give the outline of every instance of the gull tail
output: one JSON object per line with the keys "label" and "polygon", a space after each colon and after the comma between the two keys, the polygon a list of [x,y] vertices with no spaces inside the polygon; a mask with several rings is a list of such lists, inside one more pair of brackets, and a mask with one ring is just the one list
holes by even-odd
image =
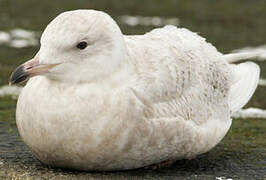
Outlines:
{"label": "gull tail", "polygon": [[[229,93],[229,106],[232,112],[233,113],[237,111],[243,107],[250,99],[254,93],[258,85],[260,74],[260,69],[258,65],[252,62],[245,62],[237,65],[233,64],[230,64],[233,78]],[[231,63],[246,59],[259,57],[260,53],[256,52],[252,53],[236,53],[225,55],[223,55],[223,57],[227,62]]]}

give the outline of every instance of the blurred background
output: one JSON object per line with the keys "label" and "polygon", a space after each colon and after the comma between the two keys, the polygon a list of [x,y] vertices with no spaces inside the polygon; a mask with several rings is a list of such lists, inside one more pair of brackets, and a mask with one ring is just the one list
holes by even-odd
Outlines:
{"label": "blurred background", "polygon": [[[260,59],[266,59],[266,0],[156,0],[74,0],[59,0],[47,1],[25,0],[0,0],[0,177],[5,177],[1,172],[18,174],[26,170],[19,164],[23,162],[30,174],[38,168],[43,172],[47,171],[29,152],[18,136],[15,123],[15,113],[16,99],[10,91],[16,94],[17,89],[1,89],[7,85],[10,74],[18,65],[31,58],[39,50],[39,39],[42,32],[50,21],[62,12],[77,9],[95,9],[105,11],[116,20],[124,34],[143,34],[155,28],[170,24],[187,28],[202,35],[219,50],[224,53],[229,53],[234,50],[252,50],[265,49],[265,55]],[[224,140],[212,151],[192,161],[180,161],[171,169],[164,170],[174,177],[192,177],[196,174],[204,179],[208,177],[215,178],[235,177],[239,178],[262,177],[266,178],[266,124],[265,119],[235,119],[232,128]],[[261,83],[251,101],[246,107],[254,107],[266,109],[266,61],[258,62],[262,70],[261,77]],[[143,177],[165,177],[165,173],[134,171],[127,174],[122,173],[117,175]],[[14,166],[19,167],[14,173],[10,168]],[[56,170],[53,175],[61,174]]]}

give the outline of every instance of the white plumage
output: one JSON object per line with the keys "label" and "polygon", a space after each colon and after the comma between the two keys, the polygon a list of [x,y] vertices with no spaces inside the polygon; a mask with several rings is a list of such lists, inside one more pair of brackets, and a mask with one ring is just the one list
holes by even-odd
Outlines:
{"label": "white plumage", "polygon": [[[231,125],[231,113],[245,105],[256,89],[259,77],[259,67],[251,62],[234,65],[228,63],[232,59],[236,60],[236,55],[224,55],[219,52],[202,37],[184,28],[177,28],[172,26],[156,29],[144,35],[132,36],[123,36],[117,24],[105,13],[91,10],[79,10],[64,13],[51,22],[44,32],[41,41],[41,47],[35,59],[44,64],[61,63],[45,74],[31,78],[23,90],[19,98],[17,108],[17,124],[22,138],[36,156],[43,162],[49,165],[84,170],[107,170],[128,169],[141,167],[167,160],[175,160],[185,158],[192,158],[213,148],[224,137]],[[77,50],[75,46],[78,42],[86,40],[90,46],[83,50]],[[243,59],[250,56],[237,55]]]}

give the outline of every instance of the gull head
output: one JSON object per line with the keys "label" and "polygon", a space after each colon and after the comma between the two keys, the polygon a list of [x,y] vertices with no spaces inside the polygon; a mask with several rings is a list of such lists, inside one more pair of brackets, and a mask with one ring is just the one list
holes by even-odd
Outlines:
{"label": "gull head", "polygon": [[116,23],[110,16],[103,12],[92,10],[76,10],[74,11],[64,12],[55,18],[46,28],[42,34],[40,43],[41,43],[40,49],[37,53],[34,58],[21,65],[13,72],[10,78],[10,84],[13,84],[23,82],[34,76],[44,76],[52,80],[73,83],[88,83],[104,79],[119,69],[125,62],[126,49],[124,39],[119,27]]}

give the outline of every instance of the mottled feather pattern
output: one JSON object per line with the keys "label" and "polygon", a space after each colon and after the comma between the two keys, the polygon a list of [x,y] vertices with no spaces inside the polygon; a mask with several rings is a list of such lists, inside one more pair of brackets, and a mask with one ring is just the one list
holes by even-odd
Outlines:
{"label": "mottled feather pattern", "polygon": [[[204,122],[209,120],[212,114],[216,114],[214,106],[222,106],[227,109],[227,96],[230,83],[229,79],[230,69],[226,68],[227,64],[221,58],[222,54],[218,53],[216,49],[210,44],[206,43],[205,39],[192,32],[185,29],[180,29],[171,26],[167,26],[163,28],[154,30],[142,36],[127,36],[125,37],[129,51],[129,55],[134,62],[136,70],[138,74],[135,90],[144,97],[149,98],[147,101],[151,104],[146,111],[146,117],[155,120],[158,118],[175,118],[183,117],[187,120],[191,120],[199,125]],[[206,107],[206,111],[203,109],[200,107]],[[154,43],[154,47],[149,45]]]}

